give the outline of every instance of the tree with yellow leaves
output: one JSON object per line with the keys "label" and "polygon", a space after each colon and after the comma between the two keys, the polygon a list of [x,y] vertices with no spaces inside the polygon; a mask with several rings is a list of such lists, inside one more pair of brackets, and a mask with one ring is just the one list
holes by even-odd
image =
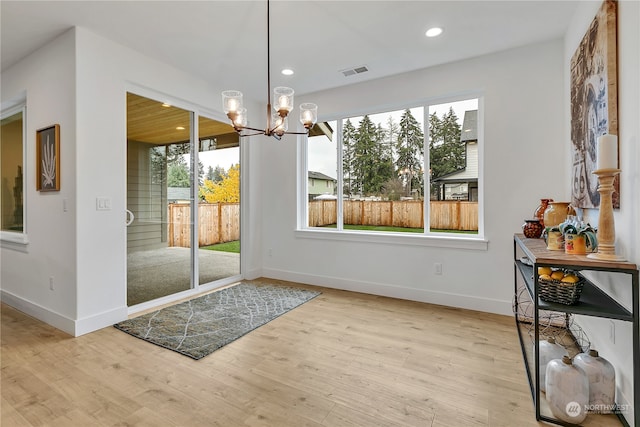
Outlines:
{"label": "tree with yellow leaves", "polygon": [[222,179],[219,183],[218,183],[205,178],[203,185],[199,188],[199,198],[209,203],[227,202],[236,203],[240,201],[240,164],[236,164],[231,166],[228,172],[224,173]]}

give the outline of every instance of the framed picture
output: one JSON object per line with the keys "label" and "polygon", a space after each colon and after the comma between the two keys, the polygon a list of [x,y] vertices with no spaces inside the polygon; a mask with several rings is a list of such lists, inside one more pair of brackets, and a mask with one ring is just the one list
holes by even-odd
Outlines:
{"label": "framed picture", "polygon": [[60,191],[60,126],[56,124],[49,127],[37,130],[36,133],[36,187],[38,191]]}
{"label": "framed picture", "polygon": [[[597,138],[605,134],[618,135],[617,84],[617,2],[613,0],[604,0],[601,6],[571,59],[570,71],[571,132],[572,154],[572,206],[583,208],[597,208],[600,204],[600,196],[597,191],[598,179],[592,172],[596,169],[597,155]],[[614,183],[613,204],[614,208],[619,208],[619,176]]]}

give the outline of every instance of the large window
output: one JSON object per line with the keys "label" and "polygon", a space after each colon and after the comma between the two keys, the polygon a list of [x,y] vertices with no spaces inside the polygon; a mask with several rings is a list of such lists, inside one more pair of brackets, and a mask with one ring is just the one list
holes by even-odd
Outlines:
{"label": "large window", "polygon": [[25,180],[24,157],[24,123],[25,109],[23,105],[3,112],[1,118],[0,152],[1,166],[0,164],[2,190],[1,195],[0,210],[1,214],[0,221],[3,240],[26,243],[25,236],[25,227],[24,184]]}
{"label": "large window", "polygon": [[454,235],[478,235],[480,227],[478,211],[481,155],[479,153],[482,139],[479,130],[479,98],[473,98],[343,118],[325,124],[334,131],[330,142],[325,135],[310,137],[307,149],[307,224],[309,228],[397,233],[412,233]]}

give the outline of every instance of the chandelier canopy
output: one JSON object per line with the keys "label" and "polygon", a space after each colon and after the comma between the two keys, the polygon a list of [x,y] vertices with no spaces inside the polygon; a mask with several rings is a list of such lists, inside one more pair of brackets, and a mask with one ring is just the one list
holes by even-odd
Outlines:
{"label": "chandelier canopy", "polygon": [[273,97],[276,103],[272,107],[270,68],[270,2],[267,0],[267,116],[265,129],[252,128],[247,126],[247,109],[243,107],[243,96],[242,92],[235,90],[222,91],[223,110],[229,118],[235,130],[241,136],[265,135],[274,137],[279,140],[285,134],[297,134],[301,135],[308,134],[317,121],[317,105],[312,103],[304,103],[300,105],[300,121],[305,128],[305,132],[288,132],[288,116],[294,105],[294,92],[292,88],[280,86],[273,89]]}

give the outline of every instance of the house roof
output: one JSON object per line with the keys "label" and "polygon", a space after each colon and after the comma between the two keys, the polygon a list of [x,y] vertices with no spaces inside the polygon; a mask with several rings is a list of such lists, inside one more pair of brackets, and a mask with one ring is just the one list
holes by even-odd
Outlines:
{"label": "house roof", "polygon": [[308,171],[308,178],[313,179],[325,180],[330,181],[336,181],[336,179],[328,176],[319,172],[312,171]]}
{"label": "house roof", "polygon": [[470,110],[465,112],[461,132],[460,141],[466,144],[466,151],[465,166],[462,170],[455,171],[437,178],[432,182],[473,182],[478,180],[478,155],[477,132],[477,110]]}
{"label": "house roof", "polygon": [[190,188],[174,187],[167,187],[167,199],[171,201],[174,200],[190,200]]}
{"label": "house roof", "polygon": [[470,110],[465,112],[461,133],[460,141],[463,142],[473,141],[477,141],[477,110]]}

